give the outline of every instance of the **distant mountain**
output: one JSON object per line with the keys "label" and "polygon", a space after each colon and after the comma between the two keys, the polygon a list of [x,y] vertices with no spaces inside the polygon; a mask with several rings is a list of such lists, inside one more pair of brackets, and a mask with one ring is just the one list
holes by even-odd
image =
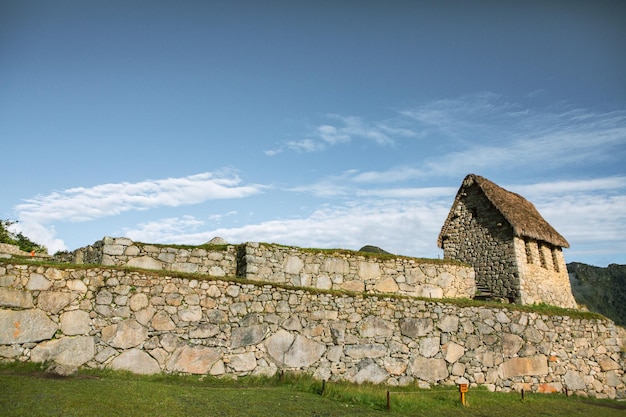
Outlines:
{"label": "distant mountain", "polygon": [[614,321],[617,325],[626,326],[626,265],[610,264],[607,268],[593,266],[582,263],[572,262],[567,265],[570,280],[573,294],[577,303],[585,306],[591,311],[599,313]]}

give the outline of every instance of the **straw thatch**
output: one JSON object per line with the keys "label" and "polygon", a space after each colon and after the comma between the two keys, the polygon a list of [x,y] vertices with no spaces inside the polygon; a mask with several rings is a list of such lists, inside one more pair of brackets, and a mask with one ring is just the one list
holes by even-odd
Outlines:
{"label": "straw thatch", "polygon": [[549,243],[555,246],[568,248],[569,244],[566,239],[555,230],[539,213],[533,204],[518,194],[509,191],[483,177],[473,174],[469,174],[464,180],[456,196],[451,210],[439,236],[438,241],[438,246],[442,248],[442,240],[446,233],[447,226],[450,220],[456,206],[464,193],[464,189],[476,183],[487,198],[512,226],[515,236],[522,238],[529,238]]}

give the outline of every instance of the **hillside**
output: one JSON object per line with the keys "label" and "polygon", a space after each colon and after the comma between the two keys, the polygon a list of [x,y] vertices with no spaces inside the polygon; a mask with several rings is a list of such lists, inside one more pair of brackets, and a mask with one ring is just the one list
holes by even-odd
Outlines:
{"label": "hillside", "polygon": [[597,312],[611,319],[617,324],[621,326],[626,326],[626,265],[610,264],[607,268],[593,266],[582,263],[572,262],[567,265],[573,294],[578,304],[586,306],[590,311]]}

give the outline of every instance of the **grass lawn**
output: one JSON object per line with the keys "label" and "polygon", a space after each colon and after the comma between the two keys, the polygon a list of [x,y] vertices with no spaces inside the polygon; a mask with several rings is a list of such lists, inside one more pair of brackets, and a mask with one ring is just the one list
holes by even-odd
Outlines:
{"label": "grass lawn", "polygon": [[[602,401],[561,395],[527,394],[523,402],[519,393],[492,393],[482,390],[469,390],[467,407],[461,406],[458,392],[453,388],[418,390],[414,388],[392,388],[381,386],[329,383],[321,396],[322,383],[305,377],[286,376],[282,379],[241,378],[230,380],[193,376],[142,376],[104,371],[83,371],[71,377],[59,377],[42,372],[39,366],[31,364],[0,364],[0,417],[27,416],[101,417],[130,416],[134,417],[229,416],[265,417],[298,416],[314,417],[329,416],[479,416],[583,416],[622,417],[626,415],[626,403],[606,400]],[[391,411],[387,410],[386,389],[391,391]]]}

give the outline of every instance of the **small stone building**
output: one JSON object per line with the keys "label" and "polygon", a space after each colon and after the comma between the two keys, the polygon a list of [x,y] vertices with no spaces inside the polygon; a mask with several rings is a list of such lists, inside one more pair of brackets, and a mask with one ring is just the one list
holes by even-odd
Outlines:
{"label": "small stone building", "polygon": [[481,176],[470,174],[464,180],[455,198],[451,209],[438,238],[438,246],[444,250],[444,259],[454,259],[468,263],[474,267],[476,276],[477,295],[506,299],[519,304],[544,303],[574,309],[576,304],[572,294],[562,248],[570,247],[565,238],[543,219],[533,204],[520,195],[506,190]]}

